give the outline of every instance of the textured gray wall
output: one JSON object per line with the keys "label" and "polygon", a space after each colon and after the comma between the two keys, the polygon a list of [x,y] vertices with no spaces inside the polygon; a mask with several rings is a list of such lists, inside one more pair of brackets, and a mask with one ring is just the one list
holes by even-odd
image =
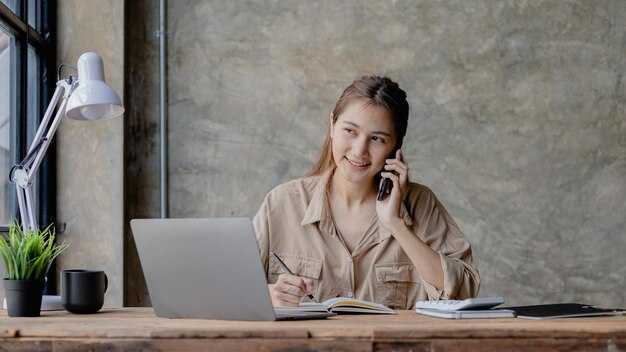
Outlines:
{"label": "textured gray wall", "polygon": [[[430,186],[437,194],[471,242],[482,279],[481,296],[503,296],[512,304],[576,301],[625,307],[626,134],[625,100],[626,36],[626,1],[353,1],[169,1],[169,69],[170,213],[171,217],[254,216],[266,192],[276,185],[306,173],[316,158],[327,129],[327,117],[343,88],[360,75],[374,73],[392,76],[408,93],[412,116],[404,147],[413,180]],[[129,71],[142,73],[129,81],[135,113],[130,121],[135,147],[128,165],[133,190],[128,195],[134,214],[158,215],[158,154],[155,63],[158,46],[152,32],[158,27],[157,5],[142,0],[130,5],[138,16],[146,14],[144,22],[130,27]],[[137,287],[143,287],[136,266],[125,273]],[[136,291],[132,303],[147,303]],[[131,245],[127,261],[135,254]]]}
{"label": "textured gray wall", "polygon": [[[70,248],[60,255],[57,268],[61,270],[71,268],[96,268],[105,270],[108,276],[109,284],[105,299],[105,307],[121,307],[123,303],[123,289],[124,181],[124,117],[93,122],[64,119],[57,133],[57,220],[66,224],[66,231],[57,238],[70,243]],[[103,60],[106,80],[124,100],[124,2],[116,0],[64,0],[57,3],[58,36],[57,49],[57,62],[75,65],[80,55],[88,51],[98,52]]]}

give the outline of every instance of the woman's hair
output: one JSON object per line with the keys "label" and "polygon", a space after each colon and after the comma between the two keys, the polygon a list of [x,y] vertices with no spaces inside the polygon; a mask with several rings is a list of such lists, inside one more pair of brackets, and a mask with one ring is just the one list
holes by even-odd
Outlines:
{"label": "woman's hair", "polygon": [[[398,84],[387,77],[371,76],[364,76],[360,79],[355,81],[346,88],[337,102],[333,111],[333,124],[337,121],[338,117],[344,112],[348,105],[354,102],[363,102],[366,106],[372,106],[382,108],[389,112],[393,118],[395,127],[396,137],[396,144],[394,150],[398,149],[402,146],[403,140],[407,130],[409,107],[406,97],[405,91],[400,88]],[[327,171],[336,167],[332,153],[332,141],[329,127],[329,131],[323,145],[320,157],[308,175],[310,176],[320,175]]]}

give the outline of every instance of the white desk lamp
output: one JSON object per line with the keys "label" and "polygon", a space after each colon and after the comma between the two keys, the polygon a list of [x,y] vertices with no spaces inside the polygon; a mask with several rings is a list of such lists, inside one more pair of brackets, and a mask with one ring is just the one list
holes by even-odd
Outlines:
{"label": "white desk lamp", "polygon": [[[26,157],[10,171],[9,178],[16,186],[19,209],[23,229],[32,229],[37,230],[38,224],[33,201],[32,183],[37,174],[39,167],[57,129],[64,116],[78,120],[102,120],[111,118],[121,115],[125,110],[118,95],[104,80],[104,72],[102,58],[97,54],[90,51],[80,56],[78,63],[78,78],[70,77],[58,81],[51,101],[47,109]],[[49,310],[62,309],[60,297],[44,295],[42,302],[42,310]],[[61,97],[62,102],[54,118],[50,124],[52,115]],[[3,305],[6,307],[6,299]]]}
{"label": "white desk lamp", "polygon": [[[22,229],[32,229],[37,230],[38,225],[33,202],[32,184],[45,154],[60,123],[64,116],[78,120],[102,120],[112,118],[122,114],[124,110],[121,100],[114,90],[105,83],[102,58],[97,54],[90,51],[80,56],[78,63],[78,78],[70,77],[58,81],[51,101],[47,109],[26,157],[12,168],[9,177],[10,181],[15,183],[22,225]],[[51,124],[49,122],[61,96],[63,100]]]}

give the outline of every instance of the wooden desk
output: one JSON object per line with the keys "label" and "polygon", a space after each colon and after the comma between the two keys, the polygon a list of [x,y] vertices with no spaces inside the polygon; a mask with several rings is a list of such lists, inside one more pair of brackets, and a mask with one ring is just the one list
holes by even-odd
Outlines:
{"label": "wooden desk", "polygon": [[346,315],[320,320],[281,322],[244,322],[205,320],[186,320],[157,318],[151,308],[126,308],[115,310],[105,310],[93,315],[74,315],[63,311],[45,312],[38,318],[8,318],[4,310],[0,316],[0,350],[21,351],[136,351],[153,350],[176,351],[208,350],[227,351],[261,350],[266,351],[278,350],[415,351],[486,351],[547,350],[570,351],[626,351],[626,317],[611,317],[538,321],[518,319],[448,320],[419,316],[410,311],[403,311],[394,316]]}

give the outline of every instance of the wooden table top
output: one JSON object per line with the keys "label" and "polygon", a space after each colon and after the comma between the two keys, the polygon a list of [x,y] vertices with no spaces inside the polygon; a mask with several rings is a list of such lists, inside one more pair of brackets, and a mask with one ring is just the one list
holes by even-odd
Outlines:
{"label": "wooden table top", "polygon": [[86,338],[117,339],[128,338],[193,339],[198,338],[207,339],[338,339],[378,341],[391,341],[429,339],[540,338],[544,337],[578,339],[626,339],[626,316],[578,318],[547,320],[528,320],[515,318],[501,319],[472,319],[452,320],[435,318],[418,315],[410,311],[399,311],[399,315],[341,315],[323,320],[256,322],[186,319],[169,319],[156,317],[152,308],[124,308],[120,309],[103,309],[97,314],[77,315],[62,311],[44,311],[39,318],[8,318],[5,311],[0,312],[0,339],[21,338]]}

